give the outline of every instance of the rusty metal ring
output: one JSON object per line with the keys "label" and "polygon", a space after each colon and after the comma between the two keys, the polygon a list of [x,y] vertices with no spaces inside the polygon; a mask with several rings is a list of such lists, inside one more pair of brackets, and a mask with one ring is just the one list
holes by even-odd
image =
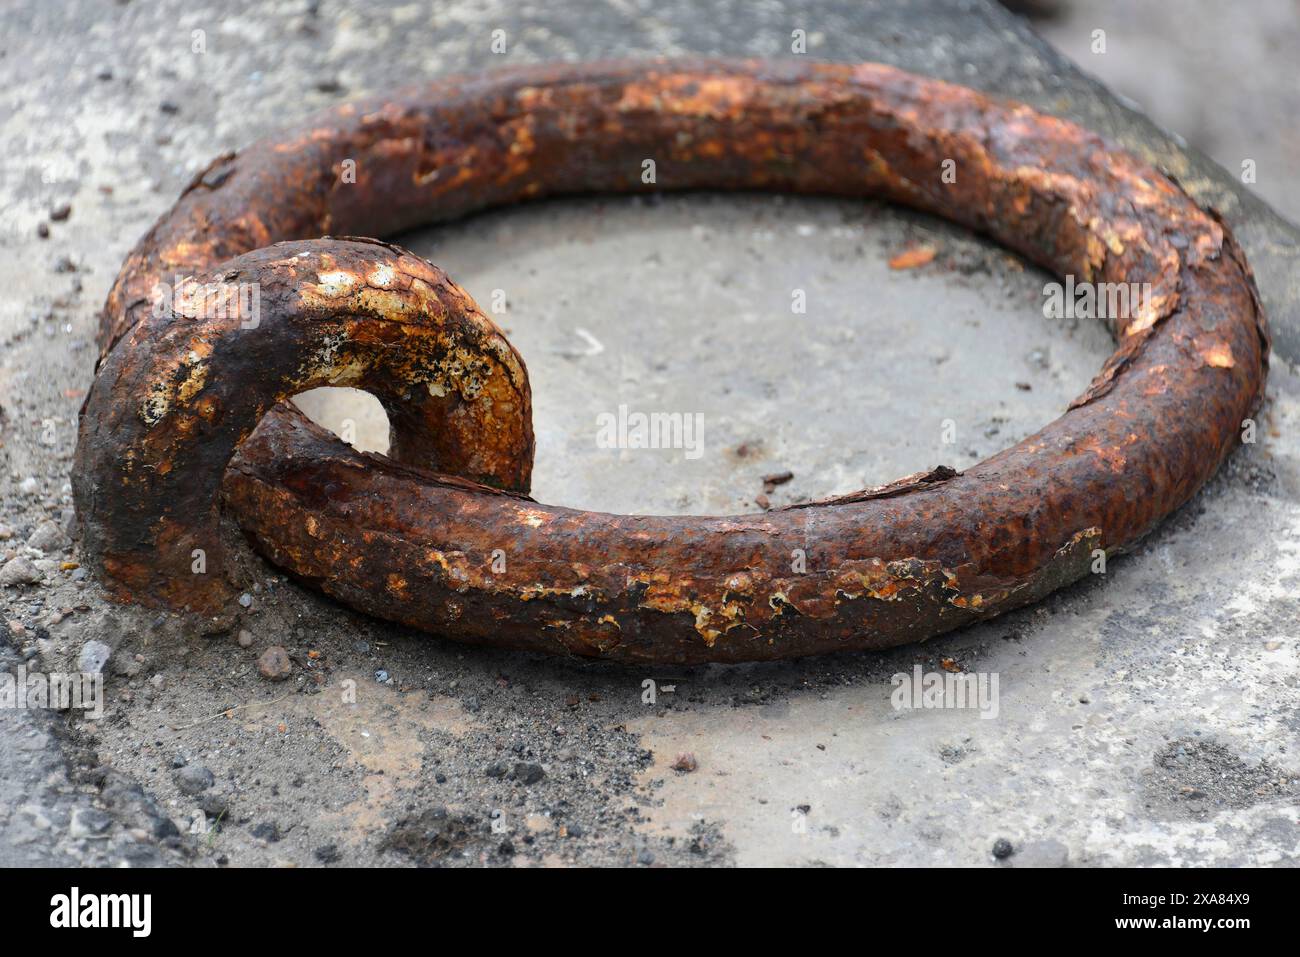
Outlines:
{"label": "rusty metal ring", "polygon": [[[523,362],[495,324],[442,271],[402,249],[367,238],[278,243],[228,260],[214,273],[186,278],[153,300],[152,313],[133,326],[103,362],[83,411],[73,484],[86,550],[102,568],[117,595],[212,613],[231,597],[216,509],[222,478],[236,448],[275,405],[306,389],[327,385],[365,388],[376,395],[388,413],[394,460],[433,463],[471,481],[525,493],[530,483],[533,452],[530,393]],[[281,407],[267,424],[291,413]]]}
{"label": "rusty metal ring", "polygon": [[[269,243],[335,232],[380,234],[529,198],[573,192],[642,190],[642,160],[656,159],[659,188],[740,188],[883,197],[949,218],[989,235],[1052,272],[1093,282],[1151,284],[1141,308],[1112,322],[1119,346],[1085,393],[1041,432],[960,474],[946,468],[832,500],[762,514],[720,518],[623,516],[573,511],[350,449],[301,417],[276,410],[243,445],[224,478],[224,501],[269,560],[360,610],[464,641],[640,662],[744,661],[894,645],[920,639],[1025,604],[1087,573],[1096,550],[1112,553],[1131,545],[1202,486],[1239,440],[1239,429],[1262,399],[1269,335],[1249,269],[1226,227],[1163,174],[1074,124],[966,89],[882,66],[694,60],[537,67],[441,81],[402,97],[333,109],[295,136],[264,141],[212,164],[132,252],[108,300],[101,339],[106,358],[83,412],[74,490],[91,561],[141,599],[199,606],[220,597],[167,553],[206,520],[225,459],[253,417],[302,380],[277,371],[263,390],[257,369],[283,369],[247,332],[208,326],[198,337],[174,316],[146,320],[149,290],[168,272],[225,276],[231,257],[283,256]],[[166,488],[202,487],[194,516],[159,498],[159,472],[184,452],[186,466]],[[141,411],[139,387],[167,369],[175,387],[156,421]],[[184,359],[198,343],[229,356],[198,382]],[[305,270],[284,280],[282,309],[327,281]],[[505,416],[481,406],[475,414],[496,429],[527,408],[526,380]],[[471,351],[504,355],[498,331],[478,324]],[[523,446],[504,442],[501,462],[522,470]],[[428,463],[458,472],[469,448],[452,443],[460,452]],[[230,426],[228,409],[241,390],[257,390]],[[296,244],[310,256],[321,240]]]}

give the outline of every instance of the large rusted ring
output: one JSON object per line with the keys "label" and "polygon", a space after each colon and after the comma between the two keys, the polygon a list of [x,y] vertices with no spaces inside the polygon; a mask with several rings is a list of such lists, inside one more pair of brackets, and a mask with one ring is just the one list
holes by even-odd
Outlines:
{"label": "large rusted ring", "polygon": [[[302,383],[281,378],[244,411],[213,453],[198,452],[210,435],[169,425],[203,419],[220,432],[227,396],[202,383],[157,422],[142,421],[127,382],[154,381],[124,369],[180,369],[192,342],[167,318],[133,329],[158,278],[172,272],[224,274],[226,260],[272,242],[336,232],[379,234],[540,195],[642,189],[643,160],[656,160],[658,188],[752,188],[884,197],[957,220],[998,240],[1054,273],[1092,282],[1151,284],[1144,308],[1113,323],[1119,346],[1087,391],[1060,418],[1023,442],[960,474],[944,469],[812,506],[727,518],[616,516],[548,506],[351,450],[299,416],[274,412],[245,444],[224,479],[226,501],[269,559],[359,609],[464,641],[645,662],[741,661],[902,644],[1017,607],[1087,573],[1095,550],[1122,550],[1193,495],[1229,453],[1262,396],[1268,349],[1266,326],[1248,267],[1225,227],[1164,175],[1074,124],[961,88],[878,65],[690,61],[540,67],[441,81],[398,99],[339,107],[293,137],[263,141],[210,167],[132,253],[110,296],[101,340],[108,358],[83,413],[75,491],[92,561],[130,589],[151,576],[168,582],[157,597],[182,605],[197,588],[149,546],[179,517],[152,489],[154,462],[114,467],[115,455],[149,441],[150,430],[171,428],[166,455],[186,454],[187,475],[209,491],[247,419]],[[104,544],[121,539],[134,544],[125,565]],[[252,371],[237,374],[241,389],[256,387]],[[339,174],[353,160],[356,183]],[[213,329],[222,350],[230,329]]]}

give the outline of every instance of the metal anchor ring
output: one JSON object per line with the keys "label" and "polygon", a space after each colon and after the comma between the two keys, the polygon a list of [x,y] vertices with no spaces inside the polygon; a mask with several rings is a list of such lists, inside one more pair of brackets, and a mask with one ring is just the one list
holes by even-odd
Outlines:
{"label": "metal anchor ring", "polygon": [[[89,560],[135,599],[211,609],[222,600],[221,574],[191,575],[185,546],[214,521],[217,493],[270,561],[358,609],[463,641],[635,662],[745,661],[905,644],[1020,606],[1088,573],[1095,552],[1124,550],[1190,498],[1219,467],[1263,396],[1269,337],[1249,268],[1226,227],[1160,172],[1068,121],[885,66],[694,60],[547,66],[442,80],[394,99],[337,107],[291,137],[268,140],[214,162],[132,252],[108,300],[101,337],[104,363],[83,411],[74,485]],[[554,193],[641,190],[644,159],[657,160],[659,188],[739,188],[882,197],[943,216],[985,233],[1053,273],[1091,282],[1151,284],[1141,308],[1112,322],[1119,346],[1090,386],[1060,418],[1026,440],[959,474],[944,468],[832,500],[755,515],[724,517],[613,516],[538,504],[524,497],[532,450],[526,377],[512,350],[459,290],[441,321],[475,362],[488,362],[501,404],[468,402],[400,420],[424,458],[361,456],[300,416],[274,410],[240,447],[250,424],[278,399],[320,379],[285,369],[320,347],[308,332],[283,334],[292,362],[234,322],[190,328],[176,316],[148,317],[148,290],[170,272],[216,277],[282,260],[287,239],[308,266],[283,276],[271,304],[282,311],[324,282],[320,270],[334,242],[310,238],[332,232],[378,235]],[[403,383],[387,402],[391,419],[429,374],[372,354],[353,381],[377,391],[395,366]],[[139,387],[165,380],[166,405],[144,413]],[[206,380],[194,377],[196,340],[212,350]],[[457,416],[476,424],[443,441],[432,434]],[[329,322],[381,323],[343,308]],[[480,441],[491,445],[493,467],[473,464]],[[184,510],[158,490],[191,488]]]}

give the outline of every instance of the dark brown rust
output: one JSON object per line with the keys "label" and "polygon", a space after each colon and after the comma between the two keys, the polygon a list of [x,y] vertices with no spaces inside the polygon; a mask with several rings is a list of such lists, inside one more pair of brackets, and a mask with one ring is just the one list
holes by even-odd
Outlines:
{"label": "dark brown rust", "polygon": [[[535,196],[643,188],[642,160],[655,159],[658,188],[751,188],[884,197],[948,217],[986,233],[1054,273],[1090,282],[1151,283],[1152,297],[1112,326],[1120,346],[1086,393],[1041,432],[959,475],[946,468],[813,506],[727,518],[621,516],[573,511],[473,484],[469,478],[521,492],[499,470],[525,476],[531,456],[522,365],[501,365],[519,400],[509,409],[479,408],[476,424],[512,437],[492,446],[498,470],[466,468],[474,439],[465,430],[444,454],[393,460],[354,452],[289,409],[274,410],[242,447],[224,480],[225,501],[270,560],[357,608],[459,640],[642,662],[742,661],[903,644],[1024,604],[1088,572],[1095,549],[1122,550],[1193,495],[1229,453],[1262,394],[1269,343],[1250,272],[1226,228],[1163,175],[1074,124],[885,66],[692,61],[544,67],[442,81],[397,99],[342,107],[288,139],[263,141],[210,167],[132,253],[109,298],[102,338],[107,360],[84,410],[75,489],[91,560],[130,591],[152,580],[168,604],[217,602],[221,588],[198,586],[167,550],[195,535],[183,512],[158,497],[157,465],[166,462],[196,488],[194,526],[211,531],[210,496],[232,448],[271,403],[309,384],[283,372],[316,347],[310,336],[288,337],[275,357],[229,326],[184,327],[176,317],[147,318],[150,288],[171,273],[223,275],[259,246],[334,232],[381,234]],[[139,413],[139,387],[180,369],[196,341],[214,350],[210,366],[238,386],[203,384],[153,422]],[[294,292],[321,283],[304,270],[286,278],[271,327],[293,326]],[[428,442],[449,416],[441,409],[407,421],[413,442]],[[504,356],[502,342],[478,324],[467,354]],[[227,402],[255,390],[229,425]],[[390,416],[403,416],[401,396],[389,398]],[[356,183],[339,175],[354,159]]]}
{"label": "dark brown rust", "polygon": [[[500,331],[445,274],[418,257],[378,241],[346,239],[280,243],[227,260],[218,271],[179,283],[119,343],[103,362],[86,402],[74,473],[74,491],[85,538],[83,545],[122,596],[214,613],[230,595],[217,520],[217,496],[230,455],[275,404],[306,389],[327,385],[353,386],[374,392],[388,412],[395,459],[430,463],[499,488],[527,491],[532,462],[531,400],[523,363]],[[258,310],[241,309],[240,289],[257,290]]]}

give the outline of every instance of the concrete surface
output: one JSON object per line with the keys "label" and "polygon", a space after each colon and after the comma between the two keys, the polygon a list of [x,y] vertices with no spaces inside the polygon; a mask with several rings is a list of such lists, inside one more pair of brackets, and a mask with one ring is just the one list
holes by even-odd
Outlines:
{"label": "concrete surface", "polygon": [[[1108,96],[1002,9],[983,3],[765,5],[464,3],[228,5],[25,3],[7,13],[0,67],[4,304],[0,314],[0,522],[12,532],[0,550],[31,559],[42,581],[0,589],[7,668],[70,669],[88,640],[110,645],[105,717],[0,710],[0,863],[380,864],[887,864],[918,865],[1293,864],[1300,846],[1296,600],[1300,566],[1300,385],[1289,362],[1297,318],[1296,233],[1237,183]],[[544,58],[701,52],[782,56],[792,28],[807,29],[813,57],[883,60],[1018,97],[1083,120],[1157,159],[1235,222],[1282,334],[1258,433],[1194,502],[1108,571],[1035,607],[915,648],[787,663],[653,673],[465,648],[371,621],[291,585],[267,566],[236,631],[211,636],[181,617],[107,604],[42,520],[65,523],[76,410],[92,373],[95,315],[127,249],[209,157],[332,101],[436,74]],[[764,475],[789,469],[795,478],[769,492],[773,504],[842,492],[943,463],[961,468],[1023,437],[1059,413],[1110,350],[1096,325],[1042,317],[1043,276],[987,243],[930,219],[876,204],[759,196],[551,201],[401,238],[488,303],[504,292],[502,322],[528,362],[535,400],[537,498],[595,509],[695,513],[755,510]],[[618,408],[704,414],[704,453],[597,449],[595,416]],[[893,675],[922,671],[998,676],[997,716],[968,709],[895,709]],[[363,406],[323,395],[312,408],[329,425],[353,418],[361,444],[382,445]],[[256,655],[274,643],[290,649],[294,679],[274,685],[258,676]],[[916,270],[889,270],[888,258],[917,244],[936,247],[935,261]],[[35,230],[63,202],[73,211],[40,241]],[[495,28],[511,39],[504,58],[487,49]],[[789,312],[794,288],[808,292],[807,314]],[[206,30],[207,53],[190,53],[194,29]],[[1000,837],[1014,848],[1001,862],[991,852]]]}
{"label": "concrete surface", "polygon": [[[1059,15],[1036,23],[1035,29],[1065,55],[1169,130],[1174,130],[1239,179],[1245,159],[1255,161],[1255,181],[1250,188],[1293,222],[1300,221],[1300,128],[1288,120],[1300,106],[1300,88],[1285,68],[1300,48],[1300,19],[1292,0],[1251,0],[1249,4],[1227,5],[1209,0],[1183,0],[1175,5],[1127,0],[1071,0],[1060,5]],[[1098,28],[1107,31],[1105,52],[1093,52],[1092,32]]]}

